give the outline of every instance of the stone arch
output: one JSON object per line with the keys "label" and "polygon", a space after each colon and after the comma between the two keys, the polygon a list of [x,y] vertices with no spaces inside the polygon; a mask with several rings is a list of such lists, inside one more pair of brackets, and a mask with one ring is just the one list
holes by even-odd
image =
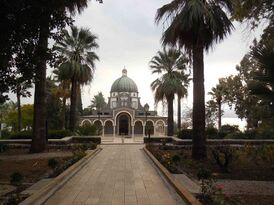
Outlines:
{"label": "stone arch", "polygon": [[136,119],[138,120],[135,120],[133,124],[134,124],[134,127],[136,123],[139,122],[142,124],[143,127],[145,123],[141,120],[140,119]]}
{"label": "stone arch", "polygon": [[166,125],[165,121],[160,119],[161,120],[157,120],[155,124],[155,135],[161,136],[165,136],[165,133]]}
{"label": "stone arch", "polygon": [[85,119],[81,121],[80,126],[82,126],[86,124],[86,125],[90,125],[94,124],[90,121],[92,120],[87,119]]}
{"label": "stone arch", "polygon": [[134,124],[134,135],[143,135],[143,128],[144,130],[143,126],[143,122],[140,120],[136,120]]}
{"label": "stone arch", "polygon": [[120,111],[122,112],[118,112],[115,117],[115,123],[116,131],[118,135],[126,135],[131,136],[132,130],[133,119],[131,114],[129,112],[125,111]]}
{"label": "stone arch", "polygon": [[155,125],[154,121],[150,119],[147,119],[147,122],[151,122],[153,126]]}
{"label": "stone arch", "polygon": [[114,118],[114,124],[117,125],[117,117],[122,113],[126,113],[130,116],[131,126],[133,125],[132,121],[133,123],[133,117],[131,113],[127,111],[121,111],[117,113]]}
{"label": "stone arch", "polygon": [[102,126],[104,124],[102,120],[97,119],[93,120],[93,123],[91,124],[95,124],[96,122],[96,124],[100,123]]}
{"label": "stone arch", "polygon": [[98,119],[97,119],[93,121],[93,125],[96,127],[98,135],[102,135],[103,127],[103,121]]}
{"label": "stone arch", "polygon": [[154,135],[154,122],[151,120],[147,120],[145,128],[145,136],[146,134],[147,136],[150,131],[150,135]]}
{"label": "stone arch", "polygon": [[107,119],[104,121],[104,125],[105,127],[106,123],[110,121],[111,123],[112,121],[112,125],[114,125],[114,121],[111,119]]}
{"label": "stone arch", "polygon": [[113,120],[106,120],[104,123],[104,134],[107,135],[113,135],[113,130],[114,132],[113,127]]}

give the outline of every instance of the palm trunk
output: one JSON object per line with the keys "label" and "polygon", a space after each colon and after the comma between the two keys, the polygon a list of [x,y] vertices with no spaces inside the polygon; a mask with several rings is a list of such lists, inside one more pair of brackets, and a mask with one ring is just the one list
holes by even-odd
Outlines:
{"label": "palm trunk", "polygon": [[197,43],[193,50],[193,139],[192,154],[192,158],[195,159],[199,160],[207,157],[206,145],[205,130],[205,102],[204,79],[204,67],[203,50],[203,46],[199,45],[199,43]]}
{"label": "palm trunk", "polygon": [[70,131],[74,132],[75,131],[76,117],[77,98],[77,81],[73,78],[72,77],[71,84],[72,82],[71,89],[71,96],[70,101],[71,99],[70,112],[70,116],[69,127]]}
{"label": "palm trunk", "polygon": [[221,122],[222,111],[221,108],[221,101],[216,102],[218,103],[218,128],[220,131],[222,123]]}
{"label": "palm trunk", "polygon": [[37,60],[35,78],[35,84],[34,103],[34,107],[33,128],[33,136],[30,151],[34,153],[41,152],[45,151],[47,145],[46,132],[46,68],[47,52],[48,46],[49,28],[49,24],[48,22],[49,16],[43,18],[46,18],[41,22],[40,27],[40,33],[38,45],[36,54],[38,59]]}
{"label": "palm trunk", "polygon": [[22,128],[22,119],[21,104],[21,94],[20,96],[21,89],[20,85],[16,87],[18,88],[16,90],[17,104],[17,112],[18,116],[17,114],[18,124],[18,129],[17,127],[18,132],[20,132]]}
{"label": "palm trunk", "polygon": [[66,119],[66,97],[63,97],[62,102],[62,106],[61,121],[61,128],[64,129],[65,129]]}
{"label": "palm trunk", "polygon": [[181,99],[178,95],[178,116],[177,114],[178,120],[177,118],[178,126],[178,131],[182,130],[181,129]]}
{"label": "palm trunk", "polygon": [[173,97],[172,97],[168,99],[167,98],[168,108],[168,130],[167,135],[169,136],[173,136],[174,128],[173,110]]}
{"label": "palm trunk", "polygon": [[77,112],[81,114],[82,114],[83,110],[82,105],[81,90],[80,84],[78,82],[77,85]]}

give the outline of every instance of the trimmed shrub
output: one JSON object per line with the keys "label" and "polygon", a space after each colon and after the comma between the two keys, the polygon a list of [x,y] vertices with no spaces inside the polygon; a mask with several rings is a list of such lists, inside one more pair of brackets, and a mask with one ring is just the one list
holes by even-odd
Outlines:
{"label": "trimmed shrub", "polygon": [[256,138],[259,139],[274,139],[274,128],[270,126],[263,126],[259,127],[256,131]]}
{"label": "trimmed shrub", "polygon": [[69,136],[71,136],[71,132],[68,130],[49,130],[48,135],[48,139],[59,139]]}
{"label": "trimmed shrub", "polygon": [[[71,136],[71,132],[68,130],[49,130],[48,133],[48,139],[60,139],[67,136]],[[30,130],[26,130],[28,131],[24,131],[13,133],[10,135],[10,139],[32,139],[32,131]]]}
{"label": "trimmed shrub", "polygon": [[0,153],[2,153],[8,150],[8,148],[7,144],[0,143]]}
{"label": "trimmed shrub", "polygon": [[101,144],[101,137],[92,137],[94,136],[90,137],[82,136],[76,136],[78,137],[73,137],[72,142],[73,143],[90,143]]}
{"label": "trimmed shrub", "polygon": [[8,129],[4,129],[2,130],[1,131],[1,139],[9,139],[11,134],[11,133]]}
{"label": "trimmed shrub", "polygon": [[30,130],[26,130],[24,131],[13,133],[10,135],[10,139],[31,139],[32,137],[32,131]]}
{"label": "trimmed shrub", "polygon": [[52,170],[56,169],[56,168],[59,164],[59,163],[56,159],[52,158],[48,160],[48,165]]}
{"label": "trimmed shrub", "polygon": [[22,184],[23,179],[23,175],[19,172],[14,172],[14,173],[10,175],[10,183],[13,185],[18,186]]}
{"label": "trimmed shrub", "polygon": [[93,136],[97,135],[97,129],[95,125],[91,125],[85,124],[83,125],[78,128],[78,132],[80,136]]}
{"label": "trimmed shrub", "polygon": [[226,137],[226,135],[233,133],[239,133],[241,132],[238,127],[237,125],[233,125],[225,124],[227,125],[223,125],[219,131],[219,133],[218,134],[220,139],[222,139]]}
{"label": "trimmed shrub", "polygon": [[234,133],[230,133],[225,136],[225,139],[253,139],[249,137],[251,136],[245,133],[240,132],[236,132]]}
{"label": "trimmed shrub", "polygon": [[177,133],[177,137],[181,139],[192,139],[193,132],[192,129],[183,129]]}
{"label": "trimmed shrub", "polygon": [[219,139],[218,131],[219,130],[214,127],[207,127],[206,130],[206,135],[208,139]]}

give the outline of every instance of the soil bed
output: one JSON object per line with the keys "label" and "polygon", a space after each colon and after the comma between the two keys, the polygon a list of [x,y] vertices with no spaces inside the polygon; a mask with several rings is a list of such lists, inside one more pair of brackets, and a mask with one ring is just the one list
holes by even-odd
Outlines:
{"label": "soil bed", "polygon": [[[224,174],[221,169],[217,164],[213,156],[212,151],[213,147],[208,149],[208,160],[196,161],[191,159],[191,147],[180,147],[157,145],[150,145],[146,147],[170,172],[175,174],[182,173],[186,174],[195,181],[198,182],[197,174],[200,168],[204,168],[210,171],[215,179],[247,180],[274,181],[274,175],[273,164],[274,154],[273,147],[266,152],[262,154],[256,150],[252,150],[252,147],[246,147],[238,148],[233,154],[233,158],[228,168],[229,172]],[[236,193],[227,197],[229,205],[274,205],[274,193],[273,196],[254,195],[238,195]],[[268,155],[264,158],[263,154]]]}
{"label": "soil bed", "polygon": [[209,148],[208,155],[208,159],[201,161],[196,161],[191,159],[191,148],[182,148],[169,146],[153,145],[147,147],[152,154],[172,173],[187,173],[191,177],[197,179],[197,175],[199,168],[203,167],[211,171],[216,179],[222,179],[245,180],[268,181],[274,181],[274,174],[273,165],[267,161],[262,160],[258,159],[253,159],[250,155],[246,154],[244,150],[238,149],[236,156],[232,160],[229,166],[229,172],[224,174],[215,161],[212,154]]}

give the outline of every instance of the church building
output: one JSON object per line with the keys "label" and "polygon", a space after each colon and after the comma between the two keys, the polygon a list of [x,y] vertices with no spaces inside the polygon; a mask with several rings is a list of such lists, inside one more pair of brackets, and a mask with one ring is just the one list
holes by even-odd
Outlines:
{"label": "church building", "polygon": [[109,136],[117,136],[122,135],[126,137],[144,136],[148,134],[148,132],[153,136],[165,136],[167,131],[167,117],[158,116],[156,111],[150,111],[148,105],[141,105],[140,100],[138,89],[137,85],[132,79],[127,76],[127,70],[123,68],[122,72],[122,76],[116,80],[114,82],[111,87],[110,94],[107,105],[101,110],[94,111],[92,115],[84,116],[80,116],[80,126],[86,123],[93,124],[101,128],[101,135],[106,137]]}

